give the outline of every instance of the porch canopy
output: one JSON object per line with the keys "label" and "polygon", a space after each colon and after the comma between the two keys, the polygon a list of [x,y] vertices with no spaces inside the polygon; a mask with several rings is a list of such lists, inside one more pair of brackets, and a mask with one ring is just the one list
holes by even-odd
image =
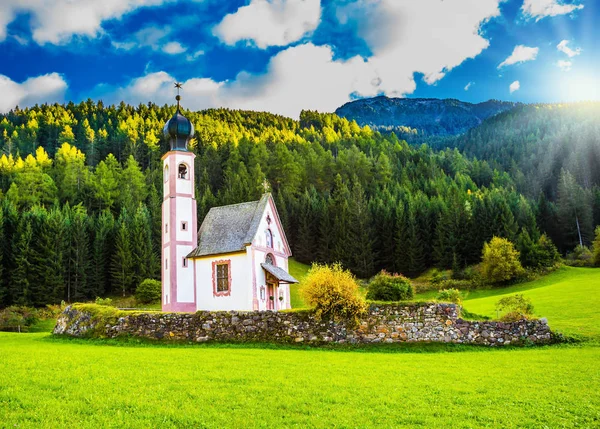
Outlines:
{"label": "porch canopy", "polygon": [[261,266],[266,271],[274,277],[281,283],[300,283],[287,272],[281,268],[268,263],[262,263]]}

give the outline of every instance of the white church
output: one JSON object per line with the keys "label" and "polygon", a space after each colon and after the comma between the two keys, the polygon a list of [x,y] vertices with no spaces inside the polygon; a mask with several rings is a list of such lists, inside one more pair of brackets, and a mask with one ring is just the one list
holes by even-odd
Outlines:
{"label": "white church", "polygon": [[195,197],[194,154],[186,148],[195,131],[190,121],[180,113],[179,94],[177,98],[178,106],[175,115],[165,124],[164,133],[170,144],[170,151],[163,156],[162,251],[162,310],[172,312],[194,312],[200,310],[274,310],[291,309],[289,284],[298,282],[288,272],[288,258],[291,253],[274,201],[270,194],[264,194],[260,200],[213,208],[209,211],[198,231],[197,206]]}

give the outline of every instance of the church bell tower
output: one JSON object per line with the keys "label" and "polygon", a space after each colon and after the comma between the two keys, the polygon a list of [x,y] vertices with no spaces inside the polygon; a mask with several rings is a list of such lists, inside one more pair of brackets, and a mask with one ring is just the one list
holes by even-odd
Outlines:
{"label": "church bell tower", "polygon": [[174,312],[196,312],[195,266],[186,256],[197,246],[197,203],[195,197],[194,161],[195,155],[187,149],[188,143],[194,133],[194,128],[192,124],[180,111],[180,98],[179,91],[182,85],[176,82],[177,94],[177,110],[173,117],[165,124],[163,132],[170,145],[170,150],[162,157],[163,165],[162,240],[162,259],[161,264],[162,286],[162,310]]}

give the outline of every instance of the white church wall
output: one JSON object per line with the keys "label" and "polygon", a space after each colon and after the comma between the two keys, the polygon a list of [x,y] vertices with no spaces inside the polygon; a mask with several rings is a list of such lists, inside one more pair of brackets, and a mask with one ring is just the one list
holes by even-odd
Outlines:
{"label": "white church wall", "polygon": [[[275,265],[288,272],[288,257],[286,252],[282,230],[277,221],[277,216],[274,211],[272,206],[268,204],[262,216],[257,232],[252,242],[254,251],[254,268],[256,275],[256,285],[258,298],[259,310],[266,310],[269,298],[267,293],[266,278],[264,270],[260,265],[265,262],[267,254],[273,254]],[[275,300],[277,309],[286,309],[291,308],[289,285],[281,284],[278,288],[277,294],[283,293],[284,299],[282,302],[278,300],[279,294]],[[273,236],[273,248],[267,247],[267,230],[270,230]],[[261,287],[265,287],[265,293],[261,295]],[[271,222],[266,221],[268,216]]]}
{"label": "white church wall", "polygon": [[[193,216],[196,212],[193,208],[193,200],[190,198],[178,198],[176,201],[176,210],[178,218],[177,221],[177,225],[172,225],[172,227],[176,228],[176,240],[190,242],[192,241],[193,223]],[[182,222],[186,222],[185,229],[183,229]]]}
{"label": "white church wall", "polygon": [[[194,260],[196,267],[196,278],[197,306],[198,310],[231,310],[252,311],[252,269],[251,260],[246,252],[233,254],[218,255],[214,257],[200,258]],[[216,296],[214,283],[213,262],[230,262],[230,278],[231,278],[229,294],[224,294],[221,296]]]}
{"label": "white church wall", "polygon": [[171,300],[170,292],[171,288],[170,276],[170,272],[169,270],[171,266],[170,259],[170,254],[169,247],[165,247],[167,248],[163,248],[162,254],[163,262],[162,260],[163,268],[162,282],[163,290],[163,305],[170,304]]}
{"label": "white church wall", "polygon": [[167,229],[171,226],[170,205],[168,200],[163,203],[162,208],[162,228],[163,240],[163,244],[168,244],[170,240],[170,235]]}
{"label": "white church wall", "polygon": [[194,303],[194,268],[191,260],[186,260],[186,266],[182,265],[186,256],[193,250],[193,246],[182,245],[178,245],[176,251],[176,260],[173,265],[178,270],[177,277],[177,301],[185,303]]}

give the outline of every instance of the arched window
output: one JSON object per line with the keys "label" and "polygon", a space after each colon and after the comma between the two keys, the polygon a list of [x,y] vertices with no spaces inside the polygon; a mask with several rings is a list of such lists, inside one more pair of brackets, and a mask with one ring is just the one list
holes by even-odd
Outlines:
{"label": "arched window", "polygon": [[165,165],[164,172],[164,182],[168,182],[169,178],[169,169],[168,165]]}
{"label": "arched window", "polygon": [[180,165],[179,163],[178,174],[178,178],[181,179],[185,179],[185,180],[189,179],[189,173],[187,165],[183,163],[181,163]]}
{"label": "arched window", "polygon": [[269,248],[273,248],[273,237],[272,233],[270,229],[267,229],[266,232],[266,247]]}
{"label": "arched window", "polygon": [[270,264],[274,266],[276,265],[274,256],[270,253],[266,255],[265,259],[265,263]]}

